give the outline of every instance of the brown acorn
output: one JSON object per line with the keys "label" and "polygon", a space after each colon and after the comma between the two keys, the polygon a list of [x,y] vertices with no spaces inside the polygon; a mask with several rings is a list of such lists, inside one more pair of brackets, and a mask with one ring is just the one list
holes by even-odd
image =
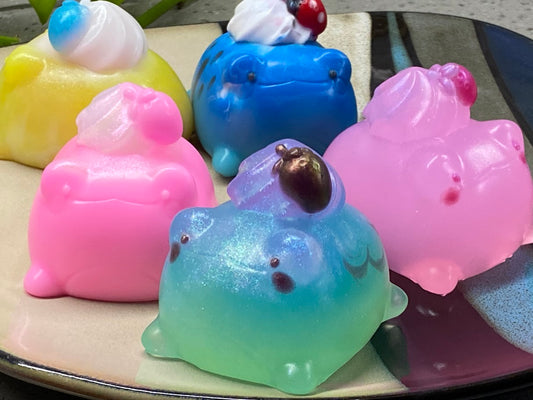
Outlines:
{"label": "brown acorn", "polygon": [[316,213],[326,208],[330,201],[332,194],[332,184],[330,175],[327,167],[323,160],[307,148],[301,147],[294,147],[289,150],[282,144],[276,146],[276,153],[282,157],[277,161],[273,168],[273,173],[279,174],[280,185],[284,193],[294,200],[306,213]]}

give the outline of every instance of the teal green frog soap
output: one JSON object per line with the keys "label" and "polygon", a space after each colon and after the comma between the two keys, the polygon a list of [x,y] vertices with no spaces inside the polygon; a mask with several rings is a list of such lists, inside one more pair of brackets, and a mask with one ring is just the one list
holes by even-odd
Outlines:
{"label": "teal green frog soap", "polygon": [[170,247],[161,278],[159,300],[159,314],[143,333],[142,343],[150,355],[184,360],[206,371],[233,378],[268,385],[288,393],[299,394],[310,393],[365,346],[381,323],[400,314],[406,308],[407,298],[404,292],[390,282],[386,258],[379,236],[363,215],[345,202],[344,187],[338,175],[317,153],[295,140],[287,139],[271,144],[244,160],[235,179],[228,186],[229,201],[215,208],[191,208],[179,212],[174,219],[170,231]]}

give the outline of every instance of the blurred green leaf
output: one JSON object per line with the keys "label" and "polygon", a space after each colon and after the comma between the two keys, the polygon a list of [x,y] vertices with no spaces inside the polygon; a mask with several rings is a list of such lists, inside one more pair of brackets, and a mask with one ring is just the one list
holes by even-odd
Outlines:
{"label": "blurred green leaf", "polygon": [[36,12],[42,25],[45,24],[50,16],[54,8],[56,1],[54,0],[29,0],[29,2],[32,6]]}
{"label": "blurred green leaf", "polygon": [[142,14],[136,17],[137,20],[142,27],[145,28],[164,14],[173,7],[179,3],[185,0],[161,0]]}
{"label": "blurred green leaf", "polygon": [[[179,3],[186,1],[184,0],[161,0],[142,14],[136,17],[141,26],[145,28]],[[53,10],[57,0],[29,0],[29,2],[36,12],[41,23],[45,24],[48,20]],[[123,4],[125,0],[105,0],[120,6]],[[90,0],[95,1],[97,0]]]}
{"label": "blurred green leaf", "polygon": [[21,40],[20,39],[16,37],[0,36],[0,47],[2,47],[12,45],[17,43]]}
{"label": "blurred green leaf", "polygon": [[[121,5],[124,1],[125,0],[105,0],[112,3],[113,3],[117,5]],[[93,1],[97,1],[95,0],[90,0]]]}

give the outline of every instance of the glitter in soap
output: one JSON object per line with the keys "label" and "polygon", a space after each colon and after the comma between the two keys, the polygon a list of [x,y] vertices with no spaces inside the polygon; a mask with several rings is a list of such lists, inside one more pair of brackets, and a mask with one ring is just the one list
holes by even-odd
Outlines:
{"label": "glitter in soap", "polygon": [[182,123],[180,112],[172,99],[165,94],[129,83],[123,83],[102,92],[77,117],[78,134],[66,144],[43,172],[41,183],[31,211],[28,235],[31,267],[24,280],[26,292],[39,297],[53,297],[67,295],[100,300],[119,301],[144,301],[157,299],[160,275],[168,248],[168,230],[175,214],[188,206],[215,206],[214,189],[207,167],[198,151],[187,141],[181,137]]}
{"label": "glitter in soap", "polygon": [[362,214],[345,203],[344,188],[337,174],[316,153],[297,141],[285,139],[270,145],[246,159],[227,190],[231,200],[215,208],[193,208],[177,213],[170,230],[170,248],[161,279],[158,317],[144,332],[142,340],[147,352],[156,356],[178,358],[187,361],[204,370],[233,378],[269,385],[289,393],[308,394],[345,363],[367,343],[382,321],[399,315],[405,308],[407,299],[403,291],[390,283],[386,257],[377,234]]}

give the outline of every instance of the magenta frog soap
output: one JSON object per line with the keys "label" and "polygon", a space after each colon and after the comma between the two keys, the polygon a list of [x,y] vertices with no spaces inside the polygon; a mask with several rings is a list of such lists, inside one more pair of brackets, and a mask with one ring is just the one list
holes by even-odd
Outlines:
{"label": "magenta frog soap", "polygon": [[80,1],[66,0],[51,16],[47,31],[30,42],[18,47],[8,56],[0,73],[0,158],[12,160],[35,167],[44,168],[67,141],[76,134],[76,116],[98,93],[121,82],[131,82],[167,93],[178,104],[184,123],[184,136],[189,137],[193,129],[192,107],[188,96],[178,76],[164,60],[149,49],[144,32],[135,19],[120,7],[108,1]]}
{"label": "magenta frog soap", "polygon": [[459,281],[483,272],[510,257],[520,245],[532,242],[533,184],[525,156],[523,135],[518,125],[508,120],[477,121],[470,118],[470,107],[476,99],[477,87],[474,78],[465,67],[450,63],[442,66],[436,64],[429,69],[413,67],[400,72],[377,88],[373,98],[364,110],[365,120],[349,128],[335,139],[325,154],[325,159],[336,168],[345,184],[348,202],[367,216],[382,238],[391,269],[408,277],[430,292],[444,295],[452,291]]}
{"label": "magenta frog soap", "polygon": [[402,290],[390,283],[386,257],[378,235],[362,214],[345,203],[344,188],[337,174],[316,153],[297,141],[286,139],[272,144],[249,157],[242,163],[238,175],[228,186],[229,201],[215,208],[192,208],[177,213],[170,230],[170,248],[161,279],[158,317],[144,332],[142,340],[147,352],[156,356],[182,359],[204,370],[229,377],[268,385],[290,393],[304,394],[312,391],[345,363],[367,343],[382,321],[400,315],[408,301]]}
{"label": "magenta frog soap", "polygon": [[172,99],[165,94],[129,83],[123,83],[102,92],[77,117],[78,134],[66,144],[43,172],[40,186],[32,207],[28,235],[31,266],[24,280],[24,287],[29,294],[40,297],[53,297],[67,295],[92,299],[116,301],[144,301],[157,299],[160,275],[168,248],[168,232],[173,216],[184,208],[194,206],[210,207],[216,204],[213,186],[207,167],[197,150],[187,141],[181,137],[182,123],[180,112]]}

